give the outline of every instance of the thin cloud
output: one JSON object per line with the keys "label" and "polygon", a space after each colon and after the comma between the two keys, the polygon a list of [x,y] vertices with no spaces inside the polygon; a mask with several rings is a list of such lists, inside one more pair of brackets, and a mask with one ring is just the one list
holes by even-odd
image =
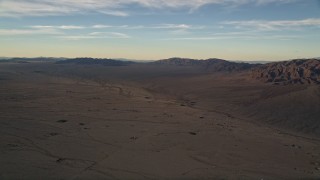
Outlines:
{"label": "thin cloud", "polygon": [[30,26],[31,28],[40,29],[57,29],[68,30],[79,29],[83,29],[87,27],[82,26],[66,25],[56,26],[40,25],[36,25],[34,26]]}
{"label": "thin cloud", "polygon": [[37,29],[49,29],[47,28],[56,29],[68,30],[73,29],[108,29],[112,28],[117,29],[128,29],[126,30],[135,29],[161,29],[180,30],[184,30],[199,29],[203,29],[206,27],[204,26],[198,26],[186,24],[168,24],[148,25],[136,25],[132,26],[126,25],[120,25],[114,26],[116,25],[95,24],[97,25],[87,26],[65,25],[58,26],[48,25],[39,25],[29,26],[29,27]]}
{"label": "thin cloud", "polygon": [[2,16],[11,17],[32,16],[50,16],[55,15],[70,14],[79,13],[80,9],[75,7],[69,6],[58,6],[57,4],[53,4],[42,2],[30,0],[25,1],[17,0],[2,0],[0,3],[0,17]]}
{"label": "thin cloud", "polygon": [[129,13],[122,11],[108,10],[101,10],[103,11],[98,11],[101,13],[106,15],[117,16],[121,17],[125,17],[129,16]]}
{"label": "thin cloud", "polygon": [[10,36],[33,35],[52,35],[63,34],[63,32],[58,31],[54,29],[40,29],[36,30],[32,29],[0,29],[0,36]]}
{"label": "thin cloud", "polygon": [[161,40],[172,41],[200,41],[217,40],[225,40],[232,39],[249,40],[291,40],[299,38],[299,36],[265,36],[267,37],[253,36],[248,35],[246,36],[213,36],[195,37],[191,37],[173,38],[169,38],[163,39]]}
{"label": "thin cloud", "polygon": [[71,35],[59,36],[57,37],[61,39],[72,40],[77,40],[94,39],[125,39],[132,38],[128,35],[123,33],[113,32],[93,32],[88,34],[82,35]]}
{"label": "thin cloud", "polygon": [[93,32],[88,35],[95,36],[100,36],[114,38],[129,38],[131,37],[126,34],[117,32]]}
{"label": "thin cloud", "polygon": [[60,39],[69,40],[79,40],[92,39],[96,39],[99,37],[87,35],[68,35],[66,36],[61,36],[57,37]]}
{"label": "thin cloud", "polygon": [[0,3],[0,16],[20,17],[23,16],[56,16],[77,14],[90,13],[97,13],[109,15],[114,16],[121,16],[123,17],[131,15],[126,10],[133,5],[138,5],[138,6],[150,9],[178,9],[195,10],[206,5],[213,4],[227,6],[240,6],[246,4],[250,4],[263,5],[271,3],[290,3],[298,0],[89,0],[54,0],[56,1],[48,0],[2,0]]}
{"label": "thin cloud", "polygon": [[149,28],[158,29],[202,29],[205,27],[203,26],[197,26],[197,27],[192,25],[184,24],[161,24],[159,25],[152,26]]}
{"label": "thin cloud", "polygon": [[299,38],[302,36],[292,35],[275,34],[271,33],[263,33],[259,31],[236,31],[234,32],[222,32],[209,34],[205,36],[181,37],[175,38],[166,38],[161,40],[165,40],[182,41],[199,41],[218,40],[226,40],[230,39],[245,40],[291,40]]}
{"label": "thin cloud", "polygon": [[130,27],[127,25],[123,25],[117,26],[111,25],[97,24],[98,25],[94,25],[86,28],[100,29],[113,28],[117,28],[122,29],[123,28],[124,29]]}
{"label": "thin cloud", "polygon": [[83,29],[86,27],[80,26],[74,26],[70,25],[72,26],[69,25],[67,26],[58,26],[59,29],[71,30],[72,29]]}
{"label": "thin cloud", "polygon": [[306,27],[320,27],[320,19],[314,18],[310,18],[312,19],[294,20],[282,20],[274,21],[260,20],[240,21],[230,21],[224,22],[221,24],[234,26],[237,28],[248,28],[267,31],[272,31],[277,30],[288,29]]}
{"label": "thin cloud", "polygon": [[93,25],[92,28],[97,29],[111,28],[115,26],[105,25],[97,24],[99,25]]}
{"label": "thin cloud", "polygon": [[132,38],[128,35],[123,33],[117,32],[107,32],[103,31],[99,32],[92,32],[87,34],[83,34],[79,31],[76,33],[72,31],[67,31],[70,30],[79,30],[86,28],[91,29],[89,28],[94,29],[93,27],[100,27],[100,25],[98,26],[93,26],[91,27],[67,25],[60,26],[40,25],[36,25],[34,26],[30,26],[26,28],[22,29],[0,29],[0,36],[22,36],[27,37],[25,36],[44,35],[60,35],[59,38],[75,40],[86,39],[110,38],[118,38],[125,39]]}

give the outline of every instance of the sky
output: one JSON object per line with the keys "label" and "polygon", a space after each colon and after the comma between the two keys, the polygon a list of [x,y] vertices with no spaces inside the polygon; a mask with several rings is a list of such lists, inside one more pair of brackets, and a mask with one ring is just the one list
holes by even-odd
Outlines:
{"label": "sky", "polygon": [[195,58],[199,59],[216,58],[231,60],[282,60],[302,58],[320,57],[320,0],[0,0],[0,57],[83,57],[106,58],[123,58],[141,60],[154,60],[174,57]]}

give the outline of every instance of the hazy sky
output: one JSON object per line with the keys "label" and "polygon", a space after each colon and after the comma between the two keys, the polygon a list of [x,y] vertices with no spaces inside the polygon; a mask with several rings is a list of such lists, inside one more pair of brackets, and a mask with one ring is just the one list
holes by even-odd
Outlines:
{"label": "hazy sky", "polygon": [[205,58],[220,58],[232,60],[278,60],[309,57],[320,57],[320,0],[315,0],[0,0],[0,56],[25,57],[51,56],[56,57],[95,57],[141,59],[159,59],[172,57]]}

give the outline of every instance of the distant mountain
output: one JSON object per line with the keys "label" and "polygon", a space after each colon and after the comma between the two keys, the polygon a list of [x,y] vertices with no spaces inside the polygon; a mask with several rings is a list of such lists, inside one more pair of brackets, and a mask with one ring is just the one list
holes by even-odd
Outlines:
{"label": "distant mountain", "polygon": [[185,58],[169,58],[171,59],[166,59],[153,62],[152,63],[152,64],[159,65],[165,65],[184,66],[192,66],[201,67],[205,69],[206,71],[215,72],[220,72],[225,71],[229,72],[234,71],[240,71],[247,70],[258,65],[255,65],[255,64],[232,62],[220,59],[213,58],[204,60],[191,59]]}
{"label": "distant mountain", "polygon": [[271,61],[232,61],[230,62],[243,63],[256,64],[265,64],[273,62]]}
{"label": "distant mountain", "polygon": [[69,59],[55,62],[57,63],[55,64],[71,64],[88,65],[96,65],[113,66],[123,66],[131,64],[134,64],[134,62],[128,61],[124,61],[109,59],[104,59],[86,58],[75,58],[73,59]]}
{"label": "distant mountain", "polygon": [[32,58],[20,57],[12,57],[10,58],[0,58],[0,59],[5,60],[8,62],[26,62],[30,61],[45,62],[53,62],[63,60],[67,59],[66,58],[62,58],[48,57],[36,57]]}
{"label": "distant mountain", "polygon": [[205,66],[207,70],[214,71],[219,71],[217,72],[224,71],[230,71],[228,72],[235,71],[241,71],[248,70],[258,65],[254,64],[244,63],[240,63],[232,62],[228,61],[219,59],[206,59],[208,60],[204,60],[203,64],[205,64],[202,66]]}
{"label": "distant mountain", "polygon": [[280,62],[270,63],[256,67],[256,68],[252,69],[252,77],[256,79],[260,80],[264,82],[276,84],[276,85],[281,84],[320,84],[320,59],[299,59],[295,60]]}
{"label": "distant mountain", "polygon": [[151,64],[162,65],[167,65],[184,66],[190,66],[199,65],[201,64],[200,60],[185,58],[179,58],[175,57],[173,58],[166,59],[155,61],[156,62],[151,62]]}

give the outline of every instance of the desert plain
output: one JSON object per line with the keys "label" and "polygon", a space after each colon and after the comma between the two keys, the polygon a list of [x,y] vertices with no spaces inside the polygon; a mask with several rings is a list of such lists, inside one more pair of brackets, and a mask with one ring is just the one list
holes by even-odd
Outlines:
{"label": "desert plain", "polygon": [[23,62],[7,62],[0,62],[0,179],[260,179],[320,179],[320,88],[318,84],[301,84],[277,85],[263,82],[252,78],[249,71],[213,72],[194,66],[182,66],[136,63],[120,66],[108,66],[97,64],[88,65],[37,61]]}

